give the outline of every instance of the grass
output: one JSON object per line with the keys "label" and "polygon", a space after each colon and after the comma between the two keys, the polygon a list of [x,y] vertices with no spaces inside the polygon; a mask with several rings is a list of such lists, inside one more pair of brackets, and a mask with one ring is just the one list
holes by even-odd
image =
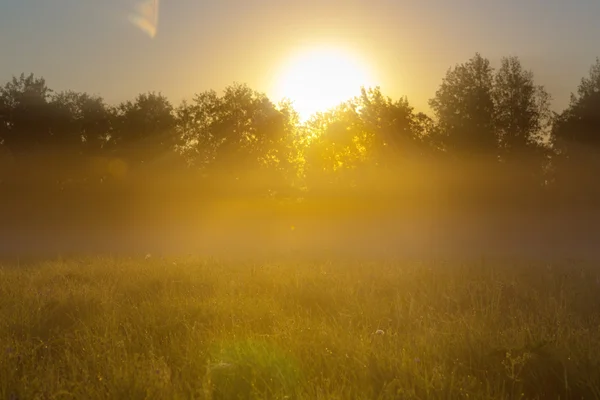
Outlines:
{"label": "grass", "polygon": [[214,260],[164,260],[91,259],[39,263],[28,266],[5,266],[0,268],[0,399],[448,399],[600,399],[600,269],[581,264],[443,263],[312,261],[230,262]]}

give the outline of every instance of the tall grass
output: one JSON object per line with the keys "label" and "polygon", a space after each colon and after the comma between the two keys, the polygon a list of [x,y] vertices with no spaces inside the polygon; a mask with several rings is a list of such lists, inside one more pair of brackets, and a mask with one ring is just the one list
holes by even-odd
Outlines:
{"label": "tall grass", "polygon": [[107,259],[70,260],[0,268],[0,399],[463,399],[600,399],[600,269],[580,264],[529,265],[512,263],[444,263],[309,261],[303,260],[230,262],[214,260],[149,260]]}

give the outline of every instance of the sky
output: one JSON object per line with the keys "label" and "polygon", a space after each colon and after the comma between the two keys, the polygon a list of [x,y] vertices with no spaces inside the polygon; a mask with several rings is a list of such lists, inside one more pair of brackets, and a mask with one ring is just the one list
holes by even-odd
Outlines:
{"label": "sky", "polygon": [[[465,61],[479,52],[497,67],[502,56],[518,55],[526,67],[534,72],[537,83],[544,85],[554,98],[553,107],[558,111],[568,104],[569,97],[600,53],[600,23],[600,0],[412,0],[160,0],[58,0],[0,0],[0,83],[23,72],[43,76],[54,90],[76,90],[101,95],[108,103],[117,103],[149,91],[162,92],[175,104],[205,90],[214,89],[218,91],[235,82],[245,83],[273,97],[273,88],[280,69],[299,47],[327,45],[351,49],[373,73],[384,94],[396,99],[404,95],[418,111],[428,111],[427,101],[433,96],[448,68]],[[150,12],[153,5],[158,6],[158,13]]]}

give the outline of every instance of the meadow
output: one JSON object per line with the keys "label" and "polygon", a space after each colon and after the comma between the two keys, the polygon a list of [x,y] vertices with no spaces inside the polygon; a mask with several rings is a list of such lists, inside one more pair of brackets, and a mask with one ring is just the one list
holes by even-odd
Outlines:
{"label": "meadow", "polygon": [[71,259],[0,266],[0,399],[480,399],[600,399],[600,268],[578,261],[547,263],[481,260],[463,262],[379,260],[375,262],[304,257],[245,260],[206,259],[114,258]]}

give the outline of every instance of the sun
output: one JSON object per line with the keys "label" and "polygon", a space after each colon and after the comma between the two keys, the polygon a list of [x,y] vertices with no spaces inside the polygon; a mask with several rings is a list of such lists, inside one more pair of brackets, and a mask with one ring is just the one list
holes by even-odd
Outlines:
{"label": "sun", "polygon": [[301,119],[305,120],[315,113],[321,111],[325,111],[359,94],[361,87],[369,87],[374,85],[373,78],[368,68],[353,54],[340,48],[328,47],[305,49],[294,54],[283,66],[280,73],[276,75],[275,94],[277,98],[288,98],[293,104]]}

